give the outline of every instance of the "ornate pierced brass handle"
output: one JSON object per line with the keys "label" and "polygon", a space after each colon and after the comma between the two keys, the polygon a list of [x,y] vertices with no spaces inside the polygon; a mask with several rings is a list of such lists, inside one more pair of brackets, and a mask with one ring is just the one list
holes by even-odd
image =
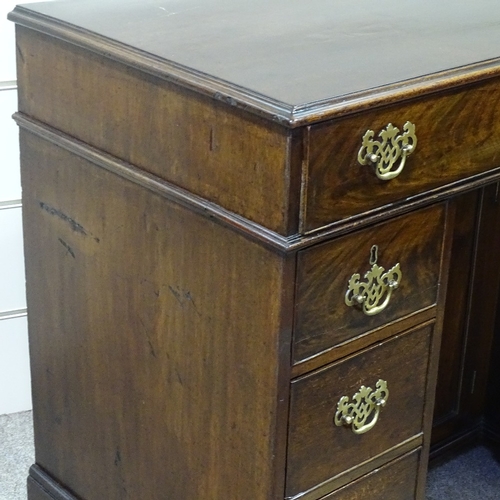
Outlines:
{"label": "ornate pierced brass handle", "polygon": [[382,139],[379,141],[373,139],[375,132],[369,129],[364,135],[362,141],[362,145],[358,153],[358,160],[361,165],[366,165],[370,164],[374,166],[377,177],[382,180],[390,180],[398,176],[404,168],[407,157],[414,151],[417,144],[417,138],[415,134],[415,125],[408,121],[403,126],[404,133],[399,136],[399,129],[390,123],[377,135]]}
{"label": "ornate pierced brass handle", "polygon": [[378,421],[379,415],[381,408],[385,406],[389,396],[389,392],[386,381],[380,379],[376,384],[376,390],[374,391],[369,387],[361,386],[359,390],[353,397],[351,403],[348,396],[343,396],[339,401],[337,405],[337,410],[334,419],[335,425],[340,426],[349,426],[354,434],[362,434],[372,429]]}
{"label": "ornate pierced brass handle", "polygon": [[369,316],[375,315],[384,310],[389,303],[392,293],[400,284],[402,278],[402,274],[399,263],[384,273],[385,269],[377,264],[378,256],[378,246],[374,245],[371,249],[370,262],[372,266],[370,270],[365,273],[364,278],[367,281],[360,281],[361,275],[358,273],[353,274],[349,280],[348,287],[345,297],[345,303],[349,306],[361,306],[364,313]]}

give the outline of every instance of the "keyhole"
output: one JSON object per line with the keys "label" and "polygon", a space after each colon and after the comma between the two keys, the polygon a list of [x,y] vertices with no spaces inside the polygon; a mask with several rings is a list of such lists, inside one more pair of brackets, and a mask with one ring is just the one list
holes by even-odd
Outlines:
{"label": "keyhole", "polygon": [[374,245],[371,247],[370,254],[370,264],[373,265],[377,263],[378,257],[378,245]]}

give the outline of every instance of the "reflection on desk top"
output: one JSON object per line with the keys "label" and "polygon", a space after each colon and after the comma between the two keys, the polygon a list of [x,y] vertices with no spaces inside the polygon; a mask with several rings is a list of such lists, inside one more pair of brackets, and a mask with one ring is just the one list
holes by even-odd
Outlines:
{"label": "reflection on desk top", "polygon": [[[305,120],[355,104],[367,94],[374,98],[374,89],[381,89],[398,100],[397,94],[415,92],[412,83],[417,84],[420,93],[424,87],[450,85],[450,77],[460,80],[483,78],[499,70],[500,22],[500,6],[497,0],[427,0],[409,1],[393,0],[348,2],[344,0],[165,0],[79,0],[41,3],[16,8],[10,18],[20,24],[32,25],[36,18],[37,29],[59,30],[59,36],[80,33],[80,43],[90,31],[101,47],[112,41],[113,47],[108,47],[108,54],[133,50],[136,55],[156,62],[156,71],[207,93],[221,92],[225,98],[268,115],[272,111],[290,124]],[[157,64],[169,62],[161,70]]]}

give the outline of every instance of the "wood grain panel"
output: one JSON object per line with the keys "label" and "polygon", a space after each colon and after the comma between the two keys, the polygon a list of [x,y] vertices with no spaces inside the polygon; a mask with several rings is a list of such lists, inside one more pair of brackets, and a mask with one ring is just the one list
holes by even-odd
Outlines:
{"label": "wood grain panel", "polygon": [[144,498],[193,498],[283,499],[284,482],[286,426],[289,379],[290,310],[290,285],[283,282],[295,272],[283,258],[234,232],[32,135],[23,131],[21,144],[26,257],[37,463],[82,499],[122,500]]}
{"label": "wood grain panel", "polygon": [[[432,326],[426,326],[404,333],[336,363],[332,364],[293,381],[291,391],[289,437],[286,492],[288,497],[293,497],[338,474],[422,432],[426,389],[428,381],[428,359],[432,338]],[[390,393],[387,405],[382,411],[377,423],[371,431],[357,436],[347,427],[335,427],[334,419],[338,401],[344,396],[352,397],[363,385],[374,388],[379,378],[387,381]]]}
{"label": "wood grain panel", "polygon": [[491,358],[494,370],[494,358],[490,354],[496,329],[495,318],[498,313],[497,304],[500,280],[500,264],[494,250],[500,246],[500,205],[498,201],[498,183],[462,196],[453,201],[457,211],[443,330],[443,343],[440,356],[435,415],[432,437],[435,457],[439,454],[440,449],[447,450],[448,446],[460,445],[460,441],[469,439],[471,431],[476,431],[476,439],[481,429],[485,408],[489,403],[486,396]]}
{"label": "wood grain panel", "polygon": [[296,232],[296,222],[289,217],[289,184],[298,174],[301,158],[296,157],[297,172],[290,173],[291,156],[301,152],[291,145],[291,133],[280,126],[235,109],[219,101],[195,94],[166,81],[33,31],[18,26],[18,46],[19,110],[66,133],[158,176],[282,234]]}
{"label": "wood grain panel", "polygon": [[322,498],[321,500],[365,500],[369,498],[371,500],[414,500],[415,496],[415,476],[419,460],[420,450],[415,450],[358,480],[342,488],[337,491]]}
{"label": "wood grain panel", "polygon": [[[444,224],[444,206],[436,205],[314,247],[298,253],[296,315],[294,334],[294,362],[297,363],[331,347],[371,331],[389,322],[434,304],[437,299]],[[386,309],[377,315],[367,316],[359,309],[347,306],[344,300],[349,279],[355,272],[363,276],[372,267],[369,263],[371,246],[375,244],[379,246],[378,264],[387,270],[399,262],[402,273],[401,285],[394,291]]]}
{"label": "wood grain panel", "polygon": [[481,191],[481,207],[476,240],[475,261],[473,270],[472,289],[467,329],[467,350],[464,367],[462,406],[468,412],[467,418],[475,423],[483,421],[490,363],[496,364],[493,347],[496,330],[495,320],[498,313],[498,301],[500,286],[500,261],[496,250],[500,248],[500,222],[499,183],[487,187]]}
{"label": "wood grain panel", "polygon": [[[305,203],[304,230],[309,231],[372,209],[380,209],[435,188],[442,187],[499,166],[500,162],[500,79],[496,78],[480,84],[472,85],[466,88],[420,99],[405,104],[390,106],[381,110],[372,110],[347,118],[310,127],[309,164],[307,198]],[[363,136],[369,128],[377,133],[391,123],[401,130],[407,120],[415,124],[418,143],[414,152],[408,159],[403,172],[391,181],[378,180],[370,166],[362,166],[358,163],[357,158]]]}
{"label": "wood grain panel", "polygon": [[[461,385],[466,338],[466,327],[469,310],[469,303],[471,288],[470,282],[473,271],[475,242],[477,226],[479,194],[477,190],[457,198],[453,202],[456,208],[456,216],[453,234],[450,267],[453,271],[449,276],[445,313],[443,323],[442,339],[434,415],[434,425],[440,425],[445,421],[459,414]],[[444,436],[436,428],[433,437],[434,441],[442,440]]]}

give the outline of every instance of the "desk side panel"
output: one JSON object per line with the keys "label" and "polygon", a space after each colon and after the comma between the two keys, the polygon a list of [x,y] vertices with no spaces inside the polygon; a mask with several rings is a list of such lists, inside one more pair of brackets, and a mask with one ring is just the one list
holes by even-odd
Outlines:
{"label": "desk side panel", "polygon": [[[196,94],[168,81],[138,70],[70,44],[28,29],[17,26],[17,41],[19,92],[19,111],[115,156],[240,215],[282,234],[296,233],[298,201],[288,202],[291,188],[298,194],[301,157],[297,147],[292,147],[292,133],[281,126],[236,109],[228,103]],[[154,72],[154,61],[149,69]],[[293,162],[294,173],[289,172]]]}
{"label": "desk side panel", "polygon": [[290,273],[284,258],[207,218],[199,216],[146,189],[98,167],[27,132],[21,132],[21,142],[24,215],[36,451],[36,464],[77,497],[84,500],[191,499],[283,499],[286,427],[287,385],[290,350],[290,329],[282,321],[287,292],[283,282]]}

